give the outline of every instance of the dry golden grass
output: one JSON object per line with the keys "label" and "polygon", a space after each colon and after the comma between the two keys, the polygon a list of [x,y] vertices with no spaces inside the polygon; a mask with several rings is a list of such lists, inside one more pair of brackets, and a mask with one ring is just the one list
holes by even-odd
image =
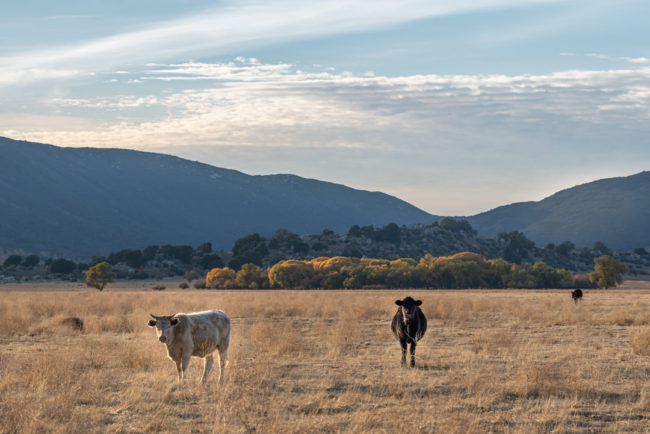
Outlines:
{"label": "dry golden grass", "polygon": [[[650,424],[650,361],[650,290],[587,291],[583,301],[575,306],[568,291],[149,291],[134,287],[100,293],[89,290],[50,291],[14,286],[0,292],[0,432],[6,432],[317,432],[542,432],[647,431]],[[233,331],[225,384],[218,384],[216,368],[206,386],[198,385],[202,362],[193,358],[188,381],[178,384],[174,366],[148,326],[148,313],[165,314],[211,309],[220,308],[232,317]],[[417,349],[415,369],[400,368],[400,348],[390,332],[390,320],[395,310],[394,300],[408,294],[421,299],[430,324],[427,333]],[[63,322],[73,316],[84,320],[84,330],[77,330]]]}

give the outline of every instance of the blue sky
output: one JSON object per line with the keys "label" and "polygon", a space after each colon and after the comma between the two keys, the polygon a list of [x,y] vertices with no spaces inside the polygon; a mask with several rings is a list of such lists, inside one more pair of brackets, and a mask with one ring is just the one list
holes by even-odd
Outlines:
{"label": "blue sky", "polygon": [[604,177],[629,175],[650,168],[650,25],[650,5],[642,1],[475,0],[439,1],[207,1],[26,1],[3,5],[0,26],[0,135],[67,146],[115,147],[164,152],[252,174],[290,173],[393,194],[427,211],[443,215],[469,215],[511,202],[542,199],[558,190]]}

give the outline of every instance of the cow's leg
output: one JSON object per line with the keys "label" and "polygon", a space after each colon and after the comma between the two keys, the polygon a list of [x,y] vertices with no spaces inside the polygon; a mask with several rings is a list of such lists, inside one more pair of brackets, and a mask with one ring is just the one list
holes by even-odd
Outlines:
{"label": "cow's leg", "polygon": [[214,363],[214,359],[212,354],[208,354],[204,359],[204,368],[203,375],[201,381],[203,383],[205,383]]}
{"label": "cow's leg", "polygon": [[406,357],[407,347],[408,343],[406,338],[401,338],[400,341],[401,348],[402,352],[401,365],[404,366],[406,365]]}
{"label": "cow's leg", "polygon": [[220,376],[219,381],[221,384],[224,380],[225,372],[225,368],[227,363],[228,353],[228,347],[224,347],[226,348],[220,346],[219,348],[220,364]]}
{"label": "cow's leg", "polygon": [[191,355],[187,355],[183,354],[181,364],[182,362],[182,378],[185,379],[187,375],[187,371],[190,363],[191,357]]}
{"label": "cow's leg", "polygon": [[180,382],[183,378],[182,361],[180,358],[176,360],[175,361],[177,369],[178,379]]}
{"label": "cow's leg", "polygon": [[415,366],[415,356],[416,342],[412,340],[410,348],[411,359],[410,366],[413,367]]}

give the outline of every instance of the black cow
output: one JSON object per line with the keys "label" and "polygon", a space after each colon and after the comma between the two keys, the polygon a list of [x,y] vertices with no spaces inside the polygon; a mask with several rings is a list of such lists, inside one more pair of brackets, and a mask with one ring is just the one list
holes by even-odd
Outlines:
{"label": "black cow", "polygon": [[572,297],[573,301],[577,304],[578,301],[582,299],[583,295],[583,293],[581,289],[576,289],[571,292]]}
{"label": "black cow", "polygon": [[411,297],[407,297],[402,300],[396,300],[395,302],[399,307],[392,320],[391,328],[395,336],[400,342],[402,350],[402,356],[401,363],[403,367],[406,363],[407,344],[411,344],[410,350],[411,356],[411,367],[415,367],[415,352],[416,344],[424,335],[426,331],[427,325],[426,317],[419,307],[423,302],[420,300],[415,300]]}

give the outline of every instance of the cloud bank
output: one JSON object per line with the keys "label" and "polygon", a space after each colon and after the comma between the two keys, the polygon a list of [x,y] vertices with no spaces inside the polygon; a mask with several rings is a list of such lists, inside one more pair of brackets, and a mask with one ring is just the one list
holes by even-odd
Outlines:
{"label": "cloud bank", "polygon": [[[41,133],[78,146],[92,133],[95,144],[107,144],[127,141],[135,146],[178,143],[178,133],[186,137],[185,143],[206,145],[333,146],[396,146],[407,139],[414,143],[457,143],[457,137],[482,136],[486,128],[506,130],[545,129],[550,122],[560,125],[582,125],[586,128],[612,128],[646,129],[650,110],[650,68],[604,71],[569,71],[543,75],[418,75],[395,77],[338,73],[326,70],[307,72],[288,64],[261,64],[253,58],[227,63],[192,63],[154,65],[134,79],[141,83],[158,81],[186,83],[182,90],[144,95],[133,94],[91,99],[53,98],[45,102],[53,108],[74,115],[76,109],[116,112],[128,117],[157,107],[164,115],[141,122],[120,121],[117,117],[111,123],[92,132],[45,131]],[[322,131],[339,132],[328,137]]]}

